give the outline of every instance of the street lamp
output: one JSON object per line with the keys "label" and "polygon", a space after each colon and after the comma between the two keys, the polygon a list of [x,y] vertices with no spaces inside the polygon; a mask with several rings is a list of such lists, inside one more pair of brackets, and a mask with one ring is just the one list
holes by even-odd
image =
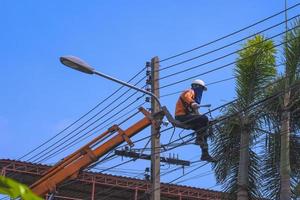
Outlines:
{"label": "street lamp", "polygon": [[161,105],[159,100],[157,96],[150,92],[137,87],[125,82],[110,76],[97,71],[88,64],[79,58],[78,58],[74,56],[64,56],[60,57],[60,62],[66,66],[79,71],[89,74],[95,74],[110,80],[116,82],[120,84],[136,90],[145,94],[152,96],[158,103],[160,109],[161,111]]}

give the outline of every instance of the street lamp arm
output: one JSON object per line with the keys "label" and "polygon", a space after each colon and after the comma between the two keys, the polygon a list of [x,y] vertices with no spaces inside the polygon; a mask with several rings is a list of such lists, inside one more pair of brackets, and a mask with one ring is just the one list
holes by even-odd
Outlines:
{"label": "street lamp arm", "polygon": [[122,85],[126,86],[141,92],[145,94],[149,95],[155,99],[157,101],[160,108],[160,111],[162,107],[160,102],[157,96],[152,93],[148,91],[137,87],[133,85],[127,83],[118,79],[114,78],[110,76],[94,70],[94,74],[98,75],[105,78],[118,83]]}
{"label": "street lamp arm", "polygon": [[148,95],[152,96],[158,103],[160,109],[160,111],[162,107],[160,102],[157,96],[150,92],[140,88],[136,87],[135,86],[110,76],[97,71],[87,63],[79,58],[74,56],[64,56],[60,57],[60,62],[66,66],[67,66],[75,70],[77,70],[84,73],[91,74],[96,74],[100,76],[123,85],[141,92]]}

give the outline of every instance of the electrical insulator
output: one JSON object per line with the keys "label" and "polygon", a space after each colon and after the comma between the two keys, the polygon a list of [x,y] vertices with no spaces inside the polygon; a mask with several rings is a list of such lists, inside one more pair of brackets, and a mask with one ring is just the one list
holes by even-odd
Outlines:
{"label": "electrical insulator", "polygon": [[150,172],[150,171],[149,167],[146,167],[145,170],[145,172]]}
{"label": "electrical insulator", "polygon": [[146,67],[149,68],[150,66],[150,62],[146,62]]}
{"label": "electrical insulator", "polygon": [[150,175],[149,174],[150,170],[148,166],[147,168],[146,166],[144,174],[145,178],[145,180],[149,181],[150,179]]}
{"label": "electrical insulator", "polygon": [[149,84],[150,86],[151,82],[151,79],[149,78],[150,79],[146,79],[146,84]]}

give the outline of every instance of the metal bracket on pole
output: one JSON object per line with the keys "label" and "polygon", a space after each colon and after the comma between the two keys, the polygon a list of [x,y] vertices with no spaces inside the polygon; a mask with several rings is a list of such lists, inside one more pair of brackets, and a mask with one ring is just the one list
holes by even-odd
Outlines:
{"label": "metal bracket on pole", "polygon": [[[138,159],[151,160],[151,155],[137,152],[136,151],[128,150],[116,150],[114,151],[116,155]],[[185,166],[190,166],[190,161],[184,160],[178,159],[180,158],[170,157],[160,157],[160,161],[164,163],[175,165],[180,165],[184,167]]]}

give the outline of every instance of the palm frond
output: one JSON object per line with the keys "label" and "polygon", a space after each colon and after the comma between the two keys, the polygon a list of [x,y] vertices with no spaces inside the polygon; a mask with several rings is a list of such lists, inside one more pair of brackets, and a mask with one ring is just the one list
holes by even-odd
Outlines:
{"label": "palm frond", "polygon": [[264,191],[265,196],[271,199],[279,199],[280,183],[280,168],[279,164],[280,158],[280,136],[279,131],[274,134],[268,135],[268,144],[265,149],[263,173]]}
{"label": "palm frond", "polygon": [[[240,146],[241,128],[241,123],[239,117],[233,117],[229,119],[221,122],[219,125],[218,131],[214,138],[213,142],[212,155],[218,159],[217,163],[213,165],[217,182],[222,184],[223,191],[228,193],[231,199],[236,199],[236,196],[238,187],[237,183],[239,160],[239,154],[240,148],[246,148]],[[260,165],[260,161],[258,156],[255,152],[250,149],[249,180],[249,195],[251,199],[255,199],[262,196],[260,190],[260,176],[261,176],[259,167]],[[224,115],[229,115],[237,112],[239,105],[235,104],[230,106],[224,111]],[[249,145],[251,146],[251,142]]]}
{"label": "palm frond", "polygon": [[[264,112],[267,114],[265,118],[268,122],[268,126],[272,128],[275,133],[267,136],[268,145],[266,145],[265,150],[264,169],[263,167],[264,175],[263,177],[264,181],[264,192],[267,197],[271,199],[279,199],[280,191],[280,136],[279,132],[281,125],[281,118],[283,110],[283,96],[280,96],[266,106]],[[289,108],[291,115],[290,124],[291,128],[290,139],[290,155],[291,181],[291,185],[293,193],[293,198],[295,197],[295,193],[297,181],[299,182],[300,176],[300,142],[299,138],[300,122],[299,118],[300,110],[300,87],[293,87],[291,91],[290,105]],[[287,43],[284,54],[285,58],[284,58],[287,68],[287,72],[289,79],[289,84],[290,86],[300,81],[299,77],[300,65],[300,19],[298,18],[293,25],[295,28],[286,35]],[[283,90],[285,86],[285,76],[279,76],[277,83],[272,86],[268,91],[268,95],[271,95]]]}
{"label": "palm frond", "polygon": [[235,70],[235,74],[237,77],[236,91],[239,99],[247,106],[254,100],[259,98],[263,93],[258,92],[272,79],[273,79],[276,73],[275,62],[275,56],[276,50],[274,47],[273,41],[267,40],[261,35],[258,35],[251,39],[247,42],[243,51],[239,52],[239,56]]}
{"label": "palm frond", "polygon": [[285,62],[287,66],[289,76],[289,83],[292,84],[295,80],[299,79],[299,74],[300,74],[299,70],[300,66],[300,18],[297,18],[291,26],[295,28],[294,29],[288,32],[287,35],[286,39],[287,39],[286,43],[287,43],[285,50]]}
{"label": "palm frond", "polygon": [[[225,121],[222,121],[216,130],[217,132],[214,137],[212,153],[219,161],[213,166],[216,176],[217,182],[222,184],[223,190],[231,195],[230,199],[236,199],[238,190],[238,179],[240,160],[240,151],[249,151],[248,167],[241,168],[248,171],[248,183],[242,183],[246,184],[250,199],[256,199],[261,196],[261,187],[260,182],[261,172],[260,167],[261,163],[258,155],[252,149],[254,143],[261,135],[256,131],[256,127],[261,126],[263,117],[260,116],[261,109],[253,108],[244,112],[239,111],[247,107],[254,101],[259,99],[266,94],[260,90],[274,78],[276,73],[275,62],[275,55],[276,51],[272,41],[266,41],[263,36],[258,35],[251,39],[244,45],[245,49],[239,53],[239,56],[235,70],[235,75],[237,76],[236,85],[236,91],[238,99],[237,103],[228,106],[222,113],[223,117],[239,112],[239,116],[235,116]],[[241,147],[241,138],[246,145]],[[241,166],[247,166],[245,161]],[[249,134],[249,140],[245,135]]]}

